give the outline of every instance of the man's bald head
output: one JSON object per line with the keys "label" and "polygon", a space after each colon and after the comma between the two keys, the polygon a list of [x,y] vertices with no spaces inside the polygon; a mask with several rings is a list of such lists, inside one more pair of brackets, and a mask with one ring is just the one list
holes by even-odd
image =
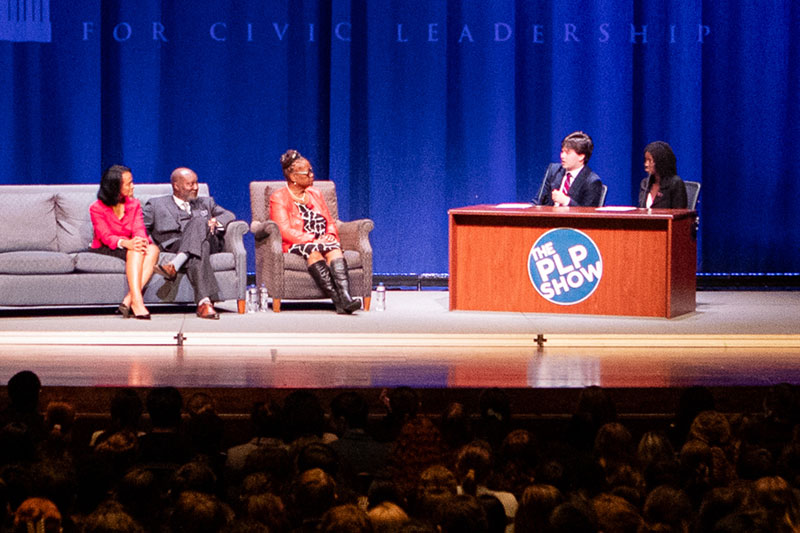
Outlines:
{"label": "man's bald head", "polygon": [[184,201],[188,201],[196,198],[198,193],[198,178],[195,172],[188,168],[184,167],[179,167],[174,170],[170,177],[174,195]]}

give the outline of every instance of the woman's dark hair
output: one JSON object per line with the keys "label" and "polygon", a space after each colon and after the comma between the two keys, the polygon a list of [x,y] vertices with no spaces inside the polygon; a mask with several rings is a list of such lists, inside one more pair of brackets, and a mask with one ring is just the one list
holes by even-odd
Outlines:
{"label": "woman's dark hair", "polygon": [[649,144],[645,148],[645,153],[650,153],[653,158],[656,173],[660,177],[665,179],[677,175],[676,164],[676,157],[671,148],[666,142],[660,141],[656,141]]}
{"label": "woman's dark hair", "polygon": [[122,165],[112,165],[103,172],[97,197],[105,205],[111,207],[119,203],[122,179],[122,175],[126,172],[130,173],[131,169]]}
{"label": "woman's dark hair", "polygon": [[293,149],[288,149],[285,153],[281,155],[280,160],[281,165],[284,176],[288,179],[288,174],[289,170],[294,163],[299,160],[305,159],[298,151]]}

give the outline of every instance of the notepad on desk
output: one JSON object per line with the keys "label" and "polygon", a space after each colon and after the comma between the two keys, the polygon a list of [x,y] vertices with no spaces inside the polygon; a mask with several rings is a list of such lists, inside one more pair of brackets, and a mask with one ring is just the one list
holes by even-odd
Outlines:
{"label": "notepad on desk", "polygon": [[533,204],[529,203],[500,203],[502,204],[498,204],[494,207],[499,208],[513,209],[516,208],[528,208],[533,206]]}

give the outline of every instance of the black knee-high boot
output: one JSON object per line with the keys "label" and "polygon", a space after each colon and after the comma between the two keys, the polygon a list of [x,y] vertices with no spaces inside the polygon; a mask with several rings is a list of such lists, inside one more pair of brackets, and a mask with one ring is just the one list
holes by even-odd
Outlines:
{"label": "black knee-high boot", "polygon": [[309,272],[316,283],[320,288],[333,302],[338,314],[343,314],[347,312],[342,305],[341,299],[327,264],[323,259],[307,266]]}
{"label": "black knee-high boot", "polygon": [[361,301],[352,298],[349,292],[349,278],[346,261],[343,257],[331,261],[329,265],[331,271],[333,275],[333,280],[339,292],[339,296],[341,300],[341,305],[347,313],[351,313],[361,308]]}

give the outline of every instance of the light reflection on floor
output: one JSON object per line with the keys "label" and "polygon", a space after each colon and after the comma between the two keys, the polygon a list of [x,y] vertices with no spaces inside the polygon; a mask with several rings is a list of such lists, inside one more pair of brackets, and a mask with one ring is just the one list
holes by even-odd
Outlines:
{"label": "light reflection on floor", "polygon": [[5,383],[17,370],[28,369],[36,371],[45,386],[106,386],[251,387],[291,388],[381,387],[405,385],[421,388],[480,388],[494,386],[520,388],[573,388],[596,384],[606,387],[680,387],[692,385],[719,386],[760,386],[781,382],[800,383],[800,349],[730,349],[548,348],[541,350],[522,348],[411,348],[389,347],[275,348],[96,346],[7,346],[0,346],[0,382]]}

